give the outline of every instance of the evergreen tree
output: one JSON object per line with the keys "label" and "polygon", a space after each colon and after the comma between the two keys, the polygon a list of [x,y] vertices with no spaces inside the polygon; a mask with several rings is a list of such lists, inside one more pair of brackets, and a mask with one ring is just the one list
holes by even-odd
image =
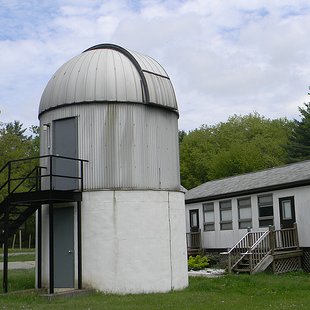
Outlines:
{"label": "evergreen tree", "polygon": [[304,103],[304,107],[299,107],[300,117],[301,115],[301,121],[294,120],[294,128],[293,133],[290,139],[289,144],[287,149],[288,153],[288,158],[289,162],[295,162],[305,160],[310,160],[310,103]]}

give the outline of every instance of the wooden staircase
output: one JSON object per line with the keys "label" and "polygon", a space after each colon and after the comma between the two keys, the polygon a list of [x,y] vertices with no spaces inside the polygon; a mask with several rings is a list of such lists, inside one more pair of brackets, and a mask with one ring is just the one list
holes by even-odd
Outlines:
{"label": "wooden staircase", "polygon": [[201,231],[200,229],[196,232],[192,232],[186,233],[187,252],[187,256],[194,256],[202,254],[202,244],[201,235]]}
{"label": "wooden staircase", "polygon": [[300,250],[298,240],[298,232],[296,222],[293,228],[275,230],[273,226],[264,232],[249,232],[235,245],[227,252],[220,253],[228,256],[228,272],[245,273],[252,274],[263,271],[270,267],[274,273],[282,273],[301,269],[301,262],[302,250]]}

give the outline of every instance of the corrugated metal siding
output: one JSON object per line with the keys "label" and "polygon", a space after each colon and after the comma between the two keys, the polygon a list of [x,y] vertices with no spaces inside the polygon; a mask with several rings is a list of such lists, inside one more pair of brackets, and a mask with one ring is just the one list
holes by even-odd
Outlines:
{"label": "corrugated metal siding", "polygon": [[[49,111],[43,114],[40,120],[41,124],[50,123],[54,120],[74,116],[78,117],[78,137],[79,157],[90,160],[86,166],[85,185],[87,189],[133,188],[138,189],[179,189],[180,184],[179,175],[179,160],[177,114],[158,108],[153,108],[138,104],[109,103],[105,104],[93,104],[73,105]],[[41,134],[41,146],[46,146],[46,135]],[[46,153],[48,150],[41,150],[41,154]]]}
{"label": "corrugated metal siding", "polygon": [[138,62],[142,69],[143,70],[149,71],[159,75],[162,75],[168,78],[168,76],[166,72],[162,66],[156,61],[152,58],[146,55],[141,54],[133,51],[130,51],[130,52],[135,58]]}
{"label": "corrugated metal siding", "polygon": [[[93,102],[112,101],[145,103],[143,99],[143,92],[140,74],[129,58],[118,51],[107,49],[95,49],[83,53],[71,59],[61,67],[57,71],[48,83],[41,98],[39,114],[49,109],[66,104],[85,102]],[[135,58],[143,70],[150,71],[141,73],[145,76],[150,96],[150,103],[156,104],[171,108],[177,111],[177,103],[172,85],[164,69],[154,60],[150,57],[134,52],[130,52]]]}
{"label": "corrugated metal siding", "polygon": [[158,104],[160,102],[163,106],[172,108],[176,110],[177,110],[177,104],[173,88],[171,83],[169,79],[163,78],[159,76],[144,72],[146,78],[149,90],[150,98],[150,102]]}
{"label": "corrugated metal siding", "polygon": [[115,51],[109,50],[94,50],[82,54],[75,57],[60,67],[48,83],[42,95],[40,105],[39,113],[40,113],[52,107],[56,107],[60,105],[79,102],[105,101],[142,102],[142,90],[139,73],[126,56]]}

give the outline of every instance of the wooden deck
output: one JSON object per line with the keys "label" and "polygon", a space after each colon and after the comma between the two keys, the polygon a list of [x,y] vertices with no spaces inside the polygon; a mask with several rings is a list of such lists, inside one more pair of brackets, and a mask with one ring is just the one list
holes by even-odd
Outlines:
{"label": "wooden deck", "polygon": [[221,253],[228,256],[228,271],[241,273],[244,272],[252,274],[266,270],[267,268],[271,268],[274,273],[282,273],[301,269],[301,258],[303,254],[299,247],[297,226],[295,223],[293,228],[277,230],[274,229],[274,227],[270,227],[268,231],[262,232],[249,232],[235,245],[227,252]]}

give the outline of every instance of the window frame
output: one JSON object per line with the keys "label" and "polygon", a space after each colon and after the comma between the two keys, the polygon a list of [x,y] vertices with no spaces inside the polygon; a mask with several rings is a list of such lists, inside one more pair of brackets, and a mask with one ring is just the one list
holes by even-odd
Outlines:
{"label": "window frame", "polygon": [[[215,217],[214,202],[207,202],[202,204],[203,210],[203,230],[206,231],[215,231]],[[205,217],[205,213],[208,212],[213,212],[213,221],[211,222],[207,222]]]}
{"label": "window frame", "polygon": [[[257,195],[258,215],[259,226],[260,228],[272,226],[274,225],[274,208],[273,195],[272,193],[270,194]],[[272,212],[272,215],[262,216],[260,216],[260,212],[261,208],[271,208]],[[260,202],[260,198],[269,197],[267,196],[271,197],[271,202]],[[270,221],[272,222],[266,225],[261,224],[262,221]]]}
{"label": "window frame", "polygon": [[[220,220],[220,230],[233,230],[232,219],[233,216],[232,211],[232,200],[228,199],[230,200],[225,200],[219,201]],[[231,219],[229,220],[222,220],[222,211],[226,211],[228,210],[230,211],[230,215]],[[229,202],[230,205],[228,206],[224,206],[221,204],[227,203]],[[229,228],[224,228],[223,229],[224,225],[228,225],[230,224]]]}
{"label": "window frame", "polygon": [[[238,225],[239,229],[244,229],[251,228],[253,227],[252,216],[252,210],[251,197],[243,197],[237,199],[238,217]],[[246,208],[250,209],[251,217],[247,218],[240,218],[240,209],[248,209]],[[249,204],[245,205],[240,205],[241,200],[242,201],[246,201],[247,199],[249,202]],[[251,224],[246,227],[241,227],[243,223],[248,223],[246,222],[251,222],[249,223]]]}

